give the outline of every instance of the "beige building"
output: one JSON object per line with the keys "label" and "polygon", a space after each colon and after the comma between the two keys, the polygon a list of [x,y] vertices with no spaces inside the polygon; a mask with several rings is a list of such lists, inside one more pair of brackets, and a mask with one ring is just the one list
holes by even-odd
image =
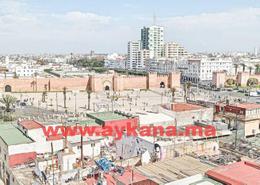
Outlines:
{"label": "beige building", "polygon": [[164,56],[167,58],[176,58],[186,56],[188,55],[188,53],[184,47],[179,45],[178,43],[173,42],[169,42],[164,44]]}
{"label": "beige building", "polygon": [[253,136],[260,133],[260,106],[259,104],[247,103],[241,103],[239,104],[230,105],[222,104],[217,104],[215,108],[215,119],[220,118],[224,119],[227,124],[229,124],[229,127],[238,128],[238,130],[242,132],[242,135],[246,137]]}

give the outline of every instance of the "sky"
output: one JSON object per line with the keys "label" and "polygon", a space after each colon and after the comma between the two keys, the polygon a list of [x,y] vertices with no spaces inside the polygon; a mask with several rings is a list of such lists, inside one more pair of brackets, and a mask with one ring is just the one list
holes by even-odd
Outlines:
{"label": "sky", "polygon": [[179,43],[186,48],[190,52],[206,52],[253,51],[255,47],[260,47],[260,0],[0,0],[0,54],[29,53],[35,54],[46,53],[89,53],[91,49],[98,53],[127,53],[127,42],[131,40],[140,40],[140,29],[144,26],[151,26],[153,23],[153,15],[156,15],[156,24],[165,27],[165,41],[173,41]]}

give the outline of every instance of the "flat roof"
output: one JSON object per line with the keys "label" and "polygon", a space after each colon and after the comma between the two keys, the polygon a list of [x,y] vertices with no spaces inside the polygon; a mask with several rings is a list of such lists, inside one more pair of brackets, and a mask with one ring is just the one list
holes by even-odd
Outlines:
{"label": "flat roof", "polygon": [[18,123],[18,124],[22,126],[28,130],[37,129],[41,128],[44,126],[42,124],[34,120],[23,120]]}
{"label": "flat roof", "polygon": [[121,177],[121,175],[117,175],[113,178],[115,178],[123,184],[128,185],[128,184],[137,183],[148,179],[147,177],[142,175],[139,173],[132,170],[126,170]]}
{"label": "flat roof", "polygon": [[173,103],[171,106],[171,110],[177,112],[189,111],[194,110],[198,110],[204,108],[204,107],[198,105],[186,103]]}
{"label": "flat roof", "polygon": [[170,183],[164,184],[167,185],[223,185],[222,183],[215,181],[212,179],[208,178],[205,176],[201,174],[196,174],[198,175],[191,176],[180,180],[174,181]]}
{"label": "flat roof", "polygon": [[124,120],[129,118],[128,117],[117,113],[111,112],[99,112],[95,113],[90,113],[89,115],[94,118],[98,119],[102,121],[120,120]]}
{"label": "flat roof", "polygon": [[25,135],[17,128],[14,125],[10,124],[1,124],[0,127],[0,136],[1,138],[8,146],[13,145],[25,144],[32,143],[33,141],[33,140]]}
{"label": "flat roof", "polygon": [[155,124],[161,123],[163,122],[167,123],[172,122],[174,122],[175,119],[162,113],[146,113],[144,114],[138,114],[139,118],[139,123],[144,125]]}
{"label": "flat roof", "polygon": [[240,184],[255,185],[259,185],[260,183],[260,164],[251,162],[240,161],[229,165],[217,167],[217,168],[209,170],[206,174],[211,178],[226,184]]}
{"label": "flat roof", "polygon": [[242,103],[238,104],[234,105],[236,104],[233,105],[233,104],[230,106],[241,107],[239,108],[250,109],[256,109],[260,108],[260,104],[252,103]]}

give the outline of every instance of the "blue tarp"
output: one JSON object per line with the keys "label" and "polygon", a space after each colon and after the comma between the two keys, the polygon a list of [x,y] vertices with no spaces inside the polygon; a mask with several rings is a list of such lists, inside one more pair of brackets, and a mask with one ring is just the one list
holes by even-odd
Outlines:
{"label": "blue tarp", "polygon": [[96,162],[99,168],[103,170],[105,172],[109,172],[112,166],[113,167],[114,166],[113,163],[106,158],[102,158],[96,161]]}

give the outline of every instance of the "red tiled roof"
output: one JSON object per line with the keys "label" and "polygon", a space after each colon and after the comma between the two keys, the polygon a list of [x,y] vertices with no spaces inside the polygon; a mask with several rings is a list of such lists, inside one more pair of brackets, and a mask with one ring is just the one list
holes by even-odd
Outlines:
{"label": "red tiled roof", "polygon": [[171,105],[171,107],[172,111],[179,112],[185,111],[198,110],[203,108],[202,106],[186,103],[175,103]]}
{"label": "red tiled roof", "polygon": [[217,167],[217,168],[210,170],[206,173],[209,177],[226,184],[235,185],[260,185],[260,164],[250,162],[240,161],[242,162],[237,162],[229,165]]}
{"label": "red tiled roof", "polygon": [[44,128],[42,127],[44,126],[40,123],[34,120],[23,120],[19,122],[20,125],[29,130],[34,129]]}

